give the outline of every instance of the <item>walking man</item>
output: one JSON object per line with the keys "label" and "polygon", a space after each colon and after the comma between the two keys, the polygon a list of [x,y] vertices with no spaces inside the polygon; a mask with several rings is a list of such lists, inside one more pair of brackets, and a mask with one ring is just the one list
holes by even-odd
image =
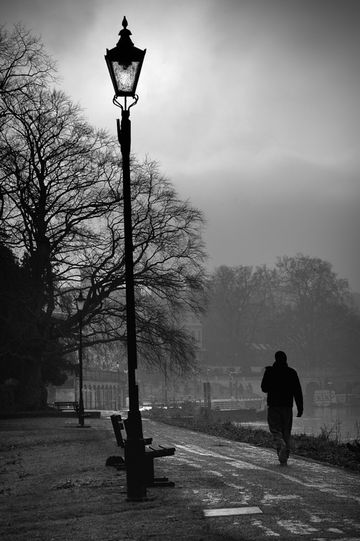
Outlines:
{"label": "walking man", "polygon": [[293,415],[292,411],[294,398],[297,409],[297,417],[301,417],[303,412],[303,396],[300,382],[296,370],[288,366],[286,354],[282,351],[275,352],[275,363],[271,366],[267,366],[262,380],[261,387],[262,391],[267,393],[268,417],[268,421],[269,429],[273,436],[276,446],[279,460],[281,465],[286,465],[290,452],[290,439]]}

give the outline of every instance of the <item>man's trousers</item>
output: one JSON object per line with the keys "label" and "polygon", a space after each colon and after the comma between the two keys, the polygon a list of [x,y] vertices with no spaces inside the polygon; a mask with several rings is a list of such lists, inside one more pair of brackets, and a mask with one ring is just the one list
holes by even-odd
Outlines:
{"label": "man's trousers", "polygon": [[292,425],[293,415],[292,411],[292,407],[268,406],[268,423],[270,431],[273,435],[276,447],[279,452],[283,442],[285,442],[287,452],[287,456],[289,456],[290,450],[290,440]]}

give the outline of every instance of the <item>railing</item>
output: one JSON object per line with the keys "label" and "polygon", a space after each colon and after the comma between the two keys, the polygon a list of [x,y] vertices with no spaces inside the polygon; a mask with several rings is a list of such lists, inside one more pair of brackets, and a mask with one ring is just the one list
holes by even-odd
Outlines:
{"label": "railing", "polygon": [[211,404],[213,409],[225,410],[244,409],[262,409],[265,407],[266,399],[262,397],[254,397],[252,398],[228,399],[212,399]]}

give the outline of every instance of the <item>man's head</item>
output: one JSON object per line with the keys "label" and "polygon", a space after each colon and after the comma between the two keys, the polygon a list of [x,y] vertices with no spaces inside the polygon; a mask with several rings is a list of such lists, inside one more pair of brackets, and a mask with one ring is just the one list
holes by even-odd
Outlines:
{"label": "man's head", "polygon": [[280,366],[285,366],[287,363],[287,357],[284,351],[277,351],[275,354],[275,360],[277,365]]}

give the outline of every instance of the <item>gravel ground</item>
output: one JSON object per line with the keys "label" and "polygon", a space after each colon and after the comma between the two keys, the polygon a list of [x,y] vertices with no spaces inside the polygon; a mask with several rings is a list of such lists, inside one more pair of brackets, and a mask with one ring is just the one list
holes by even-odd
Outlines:
{"label": "gravel ground", "polygon": [[[158,488],[148,489],[148,502],[126,502],[125,473],[105,466],[107,457],[118,454],[109,419],[92,419],[86,422],[92,427],[82,429],[77,427],[76,419],[57,418],[0,419],[0,537],[2,541],[32,541],[149,540],[186,539],[196,541],[225,539],[220,535],[208,533],[201,510],[189,503],[176,488]],[[157,461],[156,467],[161,469],[160,474],[171,477],[171,458]]]}

